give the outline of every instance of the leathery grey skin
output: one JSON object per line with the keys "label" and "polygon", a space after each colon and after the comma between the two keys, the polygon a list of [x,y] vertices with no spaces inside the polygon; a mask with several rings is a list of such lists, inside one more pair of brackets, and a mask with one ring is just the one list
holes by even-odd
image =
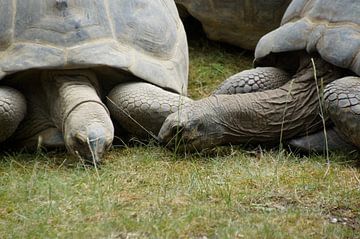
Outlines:
{"label": "leathery grey skin", "polygon": [[[53,148],[66,147],[71,154],[91,163],[98,163],[111,145],[114,137],[114,128],[111,117],[130,132],[139,137],[144,137],[143,130],[156,135],[166,116],[178,109],[182,102],[190,102],[185,96],[187,92],[188,64],[188,51],[185,32],[173,1],[153,0],[128,0],[70,1],[66,0],[38,1],[2,0],[0,11],[0,119],[0,145],[6,147],[35,149],[39,147]],[[137,89],[139,84],[145,85],[143,94]],[[125,112],[125,117],[119,117],[120,113]],[[133,126],[133,121],[141,121]],[[152,112],[157,112],[153,117]]]}
{"label": "leathery grey skin", "polygon": [[348,142],[357,147],[360,147],[360,128],[359,124],[360,120],[360,77],[350,76],[352,77],[345,77],[337,80],[328,85],[325,90],[324,95],[325,106],[332,121],[335,125],[336,129],[346,142]]}
{"label": "leathery grey skin", "polygon": [[[225,81],[212,96],[192,103],[189,107],[173,114],[167,118],[159,133],[159,138],[168,144],[177,134],[183,141],[188,143],[188,148],[204,149],[218,145],[244,143],[278,144],[282,141],[288,141],[292,144],[302,149],[320,151],[324,147],[323,124],[320,107],[323,106],[325,123],[331,130],[327,136],[331,145],[341,144],[350,146],[343,148],[360,147],[358,133],[360,129],[358,100],[359,96],[360,64],[360,6],[357,1],[349,0],[334,1],[326,0],[293,0],[283,18],[281,27],[266,35],[259,41],[255,53],[255,69],[240,74]],[[284,77],[267,80],[270,86],[248,88],[245,92],[244,87],[250,84],[250,76],[259,75],[263,67],[274,67],[286,72],[290,76],[287,81]],[[319,103],[323,97],[324,103]]]}
{"label": "leathery grey skin", "polygon": [[169,114],[176,112],[180,109],[189,105],[192,100],[187,97],[174,93],[165,90],[145,82],[138,82],[136,83],[127,83],[121,84],[113,88],[111,92],[108,94],[107,101],[108,108],[112,113],[112,117],[119,122],[122,122],[121,126],[127,129],[131,129],[131,133],[142,139],[150,138],[151,136],[156,137],[164,121]]}
{"label": "leathery grey skin", "polygon": [[12,135],[15,131],[18,126],[25,116],[26,110],[26,101],[24,96],[18,91],[14,89],[9,87],[1,86],[0,89],[0,124],[2,129],[0,132],[0,141],[3,141]]}

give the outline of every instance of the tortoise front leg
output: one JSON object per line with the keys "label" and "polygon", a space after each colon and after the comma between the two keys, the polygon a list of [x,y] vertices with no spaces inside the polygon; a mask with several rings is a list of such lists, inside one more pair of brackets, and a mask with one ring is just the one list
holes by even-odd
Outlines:
{"label": "tortoise front leg", "polygon": [[107,105],[113,118],[119,122],[121,126],[133,135],[142,138],[147,138],[157,135],[164,121],[168,115],[177,111],[184,106],[187,106],[192,100],[184,96],[170,92],[151,84],[142,82],[133,82],[131,83],[125,83],[117,85],[109,94],[107,100]]}
{"label": "tortoise front leg", "polygon": [[213,95],[226,94],[230,94],[228,95],[243,93],[247,93],[258,92],[277,88],[287,83],[291,78],[289,74],[282,70],[278,68],[270,67],[259,67],[251,70],[246,70],[232,76],[226,80],[214,91]]}
{"label": "tortoise front leg", "polygon": [[0,127],[1,125],[0,132],[0,142],[4,141],[13,134],[18,126],[25,116],[26,112],[26,101],[24,96],[18,91],[12,88],[3,86],[0,89]]}
{"label": "tortoise front leg", "polygon": [[337,80],[327,85],[324,92],[325,107],[331,119],[334,123],[336,127],[338,132],[344,140],[357,147],[360,147],[360,81],[360,77],[346,77]]}

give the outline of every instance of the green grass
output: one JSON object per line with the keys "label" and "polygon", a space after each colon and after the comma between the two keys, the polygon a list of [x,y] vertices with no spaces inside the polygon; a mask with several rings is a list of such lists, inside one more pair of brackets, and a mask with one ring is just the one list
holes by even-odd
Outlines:
{"label": "green grass", "polygon": [[[224,147],[216,149],[208,154],[200,154],[181,156],[152,144],[142,147],[116,147],[105,157],[106,163],[98,170],[84,167],[65,154],[14,154],[3,156],[0,162],[0,238],[219,238],[360,238],[360,175],[358,157],[353,155],[330,154],[330,172],[325,176],[327,168],[326,159],[321,156],[299,157],[283,152],[249,152],[237,147]],[[209,95],[224,78],[250,66],[251,60],[250,54],[203,40],[190,40],[191,71],[190,76],[190,95],[196,98]]]}
{"label": "green grass", "polygon": [[196,37],[193,39],[189,38],[190,73],[189,71],[189,96],[196,99],[210,95],[212,91],[214,91],[219,84],[232,75],[241,71],[252,67],[252,63],[253,57],[252,53],[230,46],[225,46]]}

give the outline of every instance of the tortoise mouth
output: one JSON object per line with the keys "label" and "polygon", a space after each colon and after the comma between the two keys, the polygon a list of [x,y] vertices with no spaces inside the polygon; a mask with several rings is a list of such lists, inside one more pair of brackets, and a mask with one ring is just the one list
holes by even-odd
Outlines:
{"label": "tortoise mouth", "polygon": [[111,143],[107,143],[107,139],[103,136],[100,136],[93,139],[87,138],[84,140],[79,140],[78,138],[72,139],[69,143],[68,139],[66,145],[68,149],[72,154],[76,156],[84,163],[90,165],[96,165],[102,163],[104,154],[108,151],[111,146]]}
{"label": "tortoise mouth", "polygon": [[103,156],[111,147],[114,136],[114,131],[111,122],[108,122],[108,124],[104,124],[96,122],[95,123],[87,124],[79,128],[72,122],[67,122],[64,133],[65,141],[65,145],[69,152],[78,157],[82,161],[92,164],[96,164],[101,162]]}
{"label": "tortoise mouth", "polygon": [[[226,132],[223,125],[219,123],[215,123],[215,125],[212,125],[211,122],[217,122],[208,118],[212,116],[207,115],[204,117],[200,116],[200,118],[196,119],[191,119],[191,111],[188,117],[182,118],[179,122],[179,116],[177,112],[176,112],[169,116],[162,126],[158,135],[158,138],[162,145],[168,148],[172,149],[176,152],[196,152],[200,150],[204,150],[208,148],[212,148],[214,146],[223,144],[224,140],[223,136],[227,133]],[[218,116],[214,115],[213,117],[215,118]]]}

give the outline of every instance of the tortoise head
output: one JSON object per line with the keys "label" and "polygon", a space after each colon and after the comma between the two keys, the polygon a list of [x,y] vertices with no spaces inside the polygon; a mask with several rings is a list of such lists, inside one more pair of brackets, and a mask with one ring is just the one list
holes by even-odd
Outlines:
{"label": "tortoise head", "polygon": [[46,90],[47,100],[49,104],[52,119],[57,126],[62,131],[66,148],[74,155],[89,163],[95,164],[99,162],[104,154],[112,143],[114,135],[114,128],[108,111],[106,107],[101,101],[99,94],[100,88],[95,74],[90,71],[80,70],[71,70],[69,71],[51,71],[43,73],[42,84]]}
{"label": "tortoise head", "polygon": [[166,119],[161,128],[158,136],[160,141],[169,147],[181,152],[188,151],[195,151],[212,148],[214,145],[218,145],[224,143],[224,136],[227,128],[221,122],[221,117],[217,116],[216,107],[214,108],[212,103],[206,98],[202,100],[192,102],[189,106],[169,115]]}
{"label": "tortoise head", "polygon": [[64,124],[64,134],[65,144],[67,148],[71,153],[87,163],[95,165],[101,162],[102,157],[107,150],[111,147],[114,135],[114,129],[110,118],[104,108],[96,108],[96,104],[86,104],[80,106],[70,114]]}

